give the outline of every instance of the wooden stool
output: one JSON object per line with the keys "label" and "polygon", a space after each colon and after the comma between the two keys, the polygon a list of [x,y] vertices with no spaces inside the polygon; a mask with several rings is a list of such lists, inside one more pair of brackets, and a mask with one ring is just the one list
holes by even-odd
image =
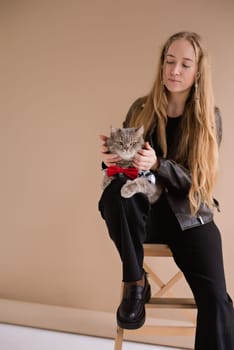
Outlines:
{"label": "wooden stool", "polygon": [[[196,305],[193,298],[174,298],[171,289],[177,282],[183,278],[183,274],[180,270],[172,276],[168,282],[164,283],[159,277],[155,271],[154,272],[145,259],[144,266],[145,271],[149,274],[150,281],[156,284],[159,289],[151,298],[147,304],[146,302],[146,313],[148,308],[180,309],[196,309]],[[122,329],[118,325],[117,328],[114,350],[121,350],[124,334],[130,334],[146,336],[194,336],[196,326],[194,317],[190,319],[191,325],[181,326],[169,325],[145,325],[139,329],[133,330]],[[169,247],[163,244],[144,244],[144,257],[172,257],[172,253]],[[121,298],[122,300],[123,289],[122,287]]]}

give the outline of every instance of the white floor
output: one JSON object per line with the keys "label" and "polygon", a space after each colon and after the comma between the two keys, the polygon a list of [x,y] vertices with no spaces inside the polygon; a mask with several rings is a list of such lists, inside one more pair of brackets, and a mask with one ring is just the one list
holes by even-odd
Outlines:
{"label": "white floor", "polygon": [[[3,350],[114,350],[114,344],[113,340],[105,339],[94,337],[90,337],[67,333],[57,332],[42,330],[26,327],[21,327],[12,325],[0,324],[0,349]],[[174,348],[168,347],[164,347],[126,342],[125,340],[122,350],[174,350]]]}

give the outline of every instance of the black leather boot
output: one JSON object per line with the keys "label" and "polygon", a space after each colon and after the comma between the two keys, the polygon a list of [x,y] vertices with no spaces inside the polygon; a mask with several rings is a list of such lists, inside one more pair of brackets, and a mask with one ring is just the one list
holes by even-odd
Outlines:
{"label": "black leather boot", "polygon": [[125,288],[123,298],[121,303],[117,311],[117,321],[118,325],[122,328],[129,329],[135,329],[139,328],[144,325],[145,319],[145,303],[149,301],[151,294],[151,289],[145,274],[145,283],[144,287],[139,285],[126,285]]}

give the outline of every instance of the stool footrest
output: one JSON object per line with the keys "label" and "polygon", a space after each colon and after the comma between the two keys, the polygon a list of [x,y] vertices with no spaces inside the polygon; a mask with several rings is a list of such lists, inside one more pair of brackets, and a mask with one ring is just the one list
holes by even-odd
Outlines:
{"label": "stool footrest", "polygon": [[135,330],[124,330],[124,334],[125,333],[131,336],[133,331],[135,336],[140,336],[138,335],[145,336],[160,336],[160,337],[164,336],[168,337],[168,335],[173,336],[194,336],[196,327],[194,326],[156,326],[158,325],[152,326],[147,326],[147,325],[143,327]]}
{"label": "stool footrest", "polygon": [[185,308],[191,309],[196,308],[196,304],[193,298],[170,298],[162,297],[156,298],[152,297],[146,305],[146,307],[159,308],[177,308],[182,309],[180,308],[187,309]]}

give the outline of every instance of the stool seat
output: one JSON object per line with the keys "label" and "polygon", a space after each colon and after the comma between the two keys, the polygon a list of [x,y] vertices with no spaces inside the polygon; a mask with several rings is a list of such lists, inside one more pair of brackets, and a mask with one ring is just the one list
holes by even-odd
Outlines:
{"label": "stool seat", "polygon": [[[174,296],[171,290],[176,283],[184,277],[183,273],[180,270],[173,275],[167,282],[163,282],[161,278],[158,276],[157,271],[150,266],[150,262],[147,261],[147,257],[153,257],[157,258],[164,257],[172,258],[173,254],[168,245],[162,244],[150,244],[148,243],[143,245],[144,249],[144,268],[148,275],[150,281],[156,285],[158,289],[156,293],[154,293],[148,303],[145,304],[146,310],[146,325],[136,330],[126,330],[117,326],[117,330],[114,350],[121,350],[124,334],[133,334],[145,336],[195,336],[196,322],[195,317],[189,317],[190,324],[181,326],[175,325],[147,325],[147,309],[181,309],[181,313],[185,309],[196,309],[196,304],[193,298],[186,298],[174,297]],[[122,287],[121,299],[122,301],[122,295],[123,289]]]}
{"label": "stool seat", "polygon": [[172,255],[172,253],[168,245],[164,244],[150,244],[148,243],[143,245],[144,247],[144,256],[165,257],[171,257]]}

